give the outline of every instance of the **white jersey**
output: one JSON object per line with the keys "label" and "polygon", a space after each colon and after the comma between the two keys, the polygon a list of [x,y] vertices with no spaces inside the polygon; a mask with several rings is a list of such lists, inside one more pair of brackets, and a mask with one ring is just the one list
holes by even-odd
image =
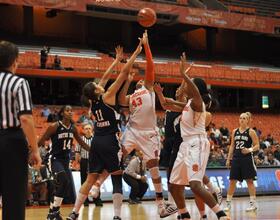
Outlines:
{"label": "white jersey", "polygon": [[141,88],[136,90],[132,95],[130,95],[129,103],[130,115],[129,117],[128,126],[135,128],[146,130],[154,130],[156,127],[156,121],[155,100],[155,93],[150,91],[143,86]]}
{"label": "white jersey", "polygon": [[203,112],[196,112],[191,108],[191,104],[192,100],[189,100],[184,109],[182,113],[181,122],[180,121],[181,134],[182,138],[187,137],[189,137],[195,135],[204,135],[206,136],[205,124],[206,116],[206,112],[204,102],[203,105]]}

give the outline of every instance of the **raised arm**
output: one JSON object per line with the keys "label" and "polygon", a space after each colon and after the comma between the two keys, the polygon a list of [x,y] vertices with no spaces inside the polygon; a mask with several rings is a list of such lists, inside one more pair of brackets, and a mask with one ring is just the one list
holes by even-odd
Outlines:
{"label": "raised arm", "polygon": [[133,80],[135,74],[136,73],[132,72],[128,75],[128,77],[126,81],[119,94],[118,98],[118,102],[120,106],[128,106],[129,104],[129,97],[131,96],[127,95],[128,90],[130,85]]}
{"label": "raised arm", "polygon": [[[188,93],[188,98],[192,98],[192,101],[191,106],[194,111],[198,112],[202,112],[203,110],[202,105],[203,107],[203,101],[200,94],[198,89],[194,83],[192,81],[187,74],[190,70],[192,66],[192,64],[188,69],[184,70],[180,66],[180,70],[181,74],[187,85]],[[184,52],[181,57],[180,65],[183,66],[187,65],[186,64],[186,57]]]}
{"label": "raised arm", "polygon": [[115,105],[115,96],[118,91],[125,80],[126,80],[132,66],[135,60],[139,54],[142,50],[142,41],[143,40],[139,39],[139,43],[136,49],[121,71],[120,75],[117,78],[114,82],[107,90],[103,97],[104,102],[111,105]]}
{"label": "raised arm", "polygon": [[[156,93],[159,99],[161,105],[163,109],[172,111],[177,112],[182,112],[184,107],[186,103],[185,102],[183,106],[180,105],[176,105],[180,102],[176,103],[175,99],[174,101],[173,99],[164,97],[163,93],[163,89],[158,82],[154,86],[154,90]],[[173,101],[175,102],[172,102]]]}
{"label": "raised arm", "polygon": [[116,53],[116,57],[112,64],[110,66],[103,75],[98,84],[99,85],[103,87],[104,89],[107,83],[110,78],[112,72],[114,68],[123,58],[123,48],[119,46],[118,45],[115,49]]}
{"label": "raised arm", "polygon": [[149,44],[148,40],[148,36],[147,31],[146,29],[143,35],[142,41],[145,52],[146,58],[146,65],[145,76],[144,83],[145,87],[149,90],[151,90],[153,89],[153,85],[155,80],[155,69],[152,55]]}

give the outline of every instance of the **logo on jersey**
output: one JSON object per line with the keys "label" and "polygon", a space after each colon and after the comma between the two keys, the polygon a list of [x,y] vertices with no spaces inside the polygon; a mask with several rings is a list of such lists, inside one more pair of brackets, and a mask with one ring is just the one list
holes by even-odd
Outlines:
{"label": "logo on jersey", "polygon": [[192,169],[194,172],[198,172],[199,168],[198,164],[194,164],[192,165]]}

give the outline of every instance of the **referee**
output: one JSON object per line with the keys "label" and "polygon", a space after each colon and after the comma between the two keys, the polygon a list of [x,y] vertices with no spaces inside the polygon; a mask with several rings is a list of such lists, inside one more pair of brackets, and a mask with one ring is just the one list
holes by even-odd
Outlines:
{"label": "referee", "polygon": [[[80,164],[80,171],[81,181],[81,185],[86,181],[87,177],[88,170],[88,166],[89,152],[85,150],[78,144],[77,143],[75,151],[76,153],[76,162],[77,160]],[[88,145],[91,146],[91,144],[93,136],[93,126],[91,123],[87,122],[88,123],[84,123],[82,127],[84,136],[82,136],[82,140]],[[94,204],[95,202],[96,206],[101,206],[103,205],[99,195],[98,197],[94,199]],[[89,200],[86,200],[84,204],[84,205],[88,205]]]}
{"label": "referee", "polygon": [[30,146],[30,159],[34,166],[39,168],[41,161],[37,143],[32,112],[32,104],[30,91],[28,83],[26,80],[15,75],[18,64],[18,48],[12,43],[5,41],[0,41],[0,153],[1,157],[0,162],[0,194],[2,194],[3,205],[2,214],[2,220],[25,220],[25,204],[27,196],[28,158],[28,146]]}

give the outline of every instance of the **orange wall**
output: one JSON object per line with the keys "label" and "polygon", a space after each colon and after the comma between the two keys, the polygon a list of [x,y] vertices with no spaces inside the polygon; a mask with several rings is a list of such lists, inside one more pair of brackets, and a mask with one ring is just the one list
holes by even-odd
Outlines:
{"label": "orange wall", "polygon": [[23,31],[23,7],[21,6],[3,5],[1,5],[0,8],[0,17],[1,15],[0,22],[0,29],[2,29],[10,33],[22,33]]}
{"label": "orange wall", "polygon": [[58,12],[56,17],[52,18],[47,18],[46,15],[47,9],[40,7],[34,7],[34,35],[41,36],[52,36],[64,38],[79,39],[80,39],[83,34],[84,26],[84,24],[86,17],[79,16],[75,15],[74,14],[73,12],[61,11],[63,12]]}

